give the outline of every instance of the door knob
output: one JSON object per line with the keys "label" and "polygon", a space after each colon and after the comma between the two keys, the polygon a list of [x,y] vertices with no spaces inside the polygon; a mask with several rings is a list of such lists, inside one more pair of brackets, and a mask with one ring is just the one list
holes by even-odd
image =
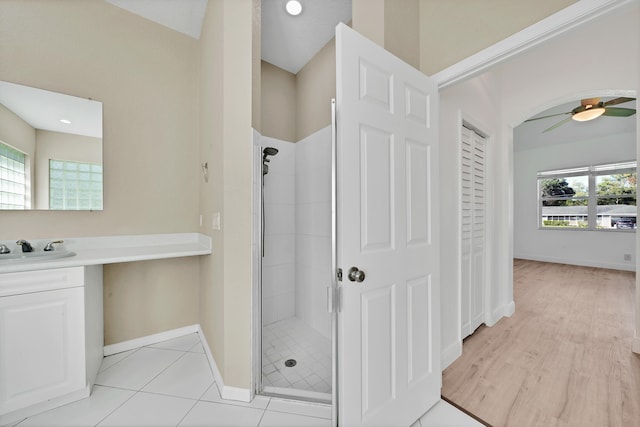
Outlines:
{"label": "door knob", "polygon": [[358,267],[351,267],[351,268],[348,273],[348,277],[350,281],[355,282],[363,282],[365,278],[365,273],[357,268]]}

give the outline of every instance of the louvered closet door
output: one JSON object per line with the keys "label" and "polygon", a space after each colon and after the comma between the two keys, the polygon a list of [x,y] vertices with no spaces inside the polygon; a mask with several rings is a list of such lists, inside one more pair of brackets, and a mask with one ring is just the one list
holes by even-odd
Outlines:
{"label": "louvered closet door", "polygon": [[484,283],[486,211],[485,206],[485,157],[486,142],[485,138],[469,128],[462,126],[461,163],[461,246],[461,313],[462,337],[468,336],[484,321]]}

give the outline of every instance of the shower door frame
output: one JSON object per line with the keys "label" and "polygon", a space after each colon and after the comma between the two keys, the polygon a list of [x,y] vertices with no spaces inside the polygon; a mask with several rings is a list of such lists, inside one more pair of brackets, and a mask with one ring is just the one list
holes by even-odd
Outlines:
{"label": "shower door frame", "polygon": [[262,155],[265,145],[253,141],[253,173],[258,175],[254,177],[254,188],[257,192],[253,193],[254,209],[254,231],[253,294],[252,322],[254,331],[253,336],[253,373],[252,396],[259,395],[278,398],[291,399],[332,406],[333,425],[337,425],[337,306],[337,298],[338,286],[335,271],[337,259],[336,250],[336,232],[337,228],[336,217],[336,190],[337,186],[336,173],[336,143],[335,98],[331,103],[331,270],[332,281],[327,288],[327,310],[331,315],[331,385],[330,402],[309,397],[290,389],[292,393],[283,393],[265,392],[263,383],[262,346],[263,323],[262,318],[262,258],[264,242],[263,238],[264,188],[264,176],[262,168]]}
{"label": "shower door frame", "polygon": [[[254,241],[253,250],[253,255],[254,259],[252,265],[254,269],[252,273],[253,281],[253,288],[252,319],[253,331],[252,335],[253,339],[253,381],[251,392],[252,401],[255,395],[261,395],[263,387],[262,380],[262,253],[263,249],[262,238],[263,227],[262,223],[263,201],[263,177],[261,164],[262,144],[255,144],[256,133],[260,138],[263,137],[254,130],[254,139],[252,143],[253,165],[252,169],[254,174],[253,185],[252,197],[254,205],[254,213],[253,224],[254,230],[253,237]],[[256,176],[260,176],[260,185],[257,184]]]}

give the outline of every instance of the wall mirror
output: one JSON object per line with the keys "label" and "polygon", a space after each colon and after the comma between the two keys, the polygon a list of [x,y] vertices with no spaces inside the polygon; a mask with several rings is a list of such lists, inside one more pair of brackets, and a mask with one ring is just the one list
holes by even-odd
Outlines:
{"label": "wall mirror", "polygon": [[103,210],[102,115],[102,102],[43,90],[12,83],[0,81],[0,210]]}

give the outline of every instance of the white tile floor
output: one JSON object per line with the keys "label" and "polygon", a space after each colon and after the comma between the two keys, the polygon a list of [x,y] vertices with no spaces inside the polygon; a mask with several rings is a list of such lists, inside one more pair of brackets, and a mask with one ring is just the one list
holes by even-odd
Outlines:
{"label": "white tile floor", "polygon": [[[263,386],[268,387],[275,387],[324,393],[329,401],[331,397],[331,341],[294,316],[264,326],[262,339],[263,355]],[[290,359],[296,360],[296,365],[292,367],[285,366],[285,361]]]}
{"label": "white tile floor", "polygon": [[[331,411],[329,406],[312,404],[258,396],[250,403],[236,402],[221,399],[197,333],[111,356],[105,358],[90,397],[31,417],[12,425],[21,427],[124,426],[130,427],[171,426],[207,426],[286,427],[331,426]],[[482,426],[474,420],[441,401],[411,427]]]}

